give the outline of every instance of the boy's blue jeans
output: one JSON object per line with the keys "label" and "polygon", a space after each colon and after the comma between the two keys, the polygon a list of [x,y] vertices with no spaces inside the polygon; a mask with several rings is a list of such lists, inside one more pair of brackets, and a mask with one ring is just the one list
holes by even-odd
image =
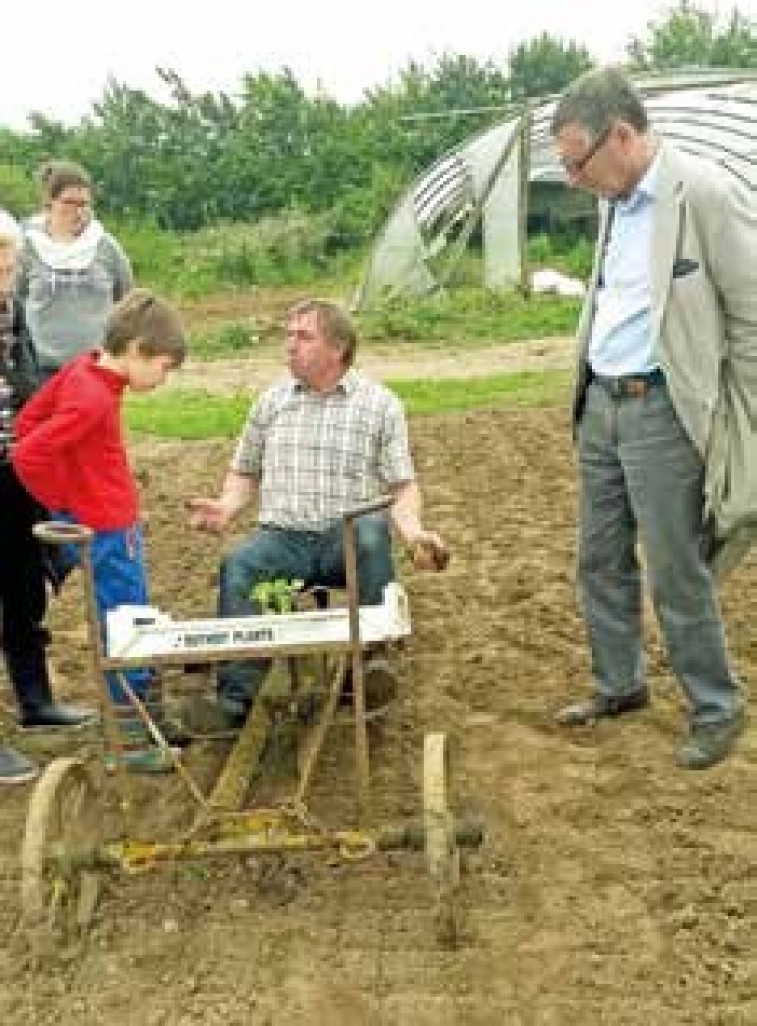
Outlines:
{"label": "boy's blue jeans", "polygon": [[[104,634],[106,612],[124,604],[148,604],[148,592],[142,528],[138,523],[124,529],[95,532],[92,540],[91,555],[98,617]],[[123,675],[140,700],[145,701],[153,672],[150,668],[139,668],[106,673],[111,701],[116,705],[123,706],[128,705],[128,698],[118,680],[119,674]],[[67,544],[62,546],[64,557],[72,566],[80,564],[78,545]],[[56,514],[55,519],[76,523],[74,518],[66,514]]]}
{"label": "boy's blue jeans", "polygon": [[[230,553],[221,563],[218,613],[221,617],[242,616],[259,613],[261,609],[250,596],[257,584],[278,580],[301,580],[306,587],[316,584],[328,587],[345,587],[345,577],[342,521],[337,521],[323,533],[262,527]],[[383,514],[373,514],[356,519],[357,567],[360,605],[373,605],[382,603],[384,587],[394,578],[388,518]],[[218,697],[230,710],[248,706],[254,699],[270,665],[268,659],[223,664],[218,673]]]}

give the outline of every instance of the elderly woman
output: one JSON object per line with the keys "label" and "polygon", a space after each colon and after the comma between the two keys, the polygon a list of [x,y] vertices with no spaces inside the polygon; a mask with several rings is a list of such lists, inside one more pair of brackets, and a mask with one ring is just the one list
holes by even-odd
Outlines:
{"label": "elderly woman", "polygon": [[113,305],[131,289],[133,279],[129,261],[119,244],[92,215],[92,184],[88,173],[79,165],[66,161],[51,161],[41,169],[44,209],[25,223],[18,289],[18,295],[24,305],[27,323],[37,354],[42,379],[47,378],[80,352],[97,345],[102,341],[105,323]]}

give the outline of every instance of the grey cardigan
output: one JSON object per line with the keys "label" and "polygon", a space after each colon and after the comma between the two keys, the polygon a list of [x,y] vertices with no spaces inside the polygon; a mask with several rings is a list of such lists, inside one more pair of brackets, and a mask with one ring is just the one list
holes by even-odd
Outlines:
{"label": "grey cardigan", "polygon": [[91,264],[79,270],[56,269],[45,263],[26,236],[22,247],[17,292],[24,305],[27,324],[36,350],[42,374],[58,369],[79,353],[102,343],[106,321],[114,303],[121,299],[132,287],[133,279],[129,261],[119,244],[110,234],[104,233],[98,243]]}

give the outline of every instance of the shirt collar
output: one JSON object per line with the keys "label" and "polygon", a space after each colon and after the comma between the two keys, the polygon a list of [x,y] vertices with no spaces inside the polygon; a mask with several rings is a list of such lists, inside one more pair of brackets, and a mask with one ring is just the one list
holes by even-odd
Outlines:
{"label": "shirt collar", "polygon": [[[354,393],[358,386],[359,380],[358,372],[354,368],[350,367],[344,373],[332,390],[328,393],[321,393],[326,395],[343,394],[348,396]],[[293,394],[308,394],[313,392],[305,383],[293,377],[291,384]]]}
{"label": "shirt collar", "polygon": [[660,160],[660,152],[658,148],[644,174],[630,195],[624,200],[616,200],[618,206],[627,213],[632,213],[644,204],[655,200]]}

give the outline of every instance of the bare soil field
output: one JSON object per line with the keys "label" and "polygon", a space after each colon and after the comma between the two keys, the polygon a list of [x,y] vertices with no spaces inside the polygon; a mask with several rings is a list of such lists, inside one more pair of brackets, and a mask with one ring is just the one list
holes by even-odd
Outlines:
{"label": "bare soil field", "polygon": [[[400,698],[387,717],[371,730],[373,819],[377,824],[417,814],[420,804],[422,740],[426,730],[447,730],[455,745],[454,805],[458,811],[483,817],[487,832],[484,846],[464,860],[461,890],[464,928],[456,948],[440,947],[431,925],[431,888],[421,855],[399,854],[338,866],[312,856],[262,860],[248,857],[167,867],[142,876],[109,878],[87,935],[39,958],[19,931],[19,849],[31,787],[5,790],[0,806],[0,1024],[11,1026],[55,1024],[141,1026],[211,1024],[373,1026],[748,1026],[757,1022],[757,733],[752,726],[736,754],[723,765],[698,776],[674,768],[673,752],[686,721],[680,693],[669,675],[653,623],[649,630],[651,708],[626,720],[565,734],[553,724],[553,713],[566,699],[588,691],[588,657],[574,598],[575,487],[566,413],[555,410],[500,411],[413,419],[411,433],[430,524],[442,531],[454,554],[446,574],[430,577],[399,567],[411,599],[414,632],[402,661]],[[144,485],[154,603],[178,616],[212,612],[220,542],[185,529],[184,498],[216,491],[232,445],[138,441],[131,448]],[[59,694],[93,700],[78,581],[73,579],[51,614]],[[723,599],[732,652],[752,697],[757,680],[757,559],[754,555],[725,583]],[[177,778],[132,781],[120,829],[132,835],[171,832],[191,815],[190,801]],[[314,783],[311,811],[328,824],[347,825],[355,816],[351,735],[336,730]],[[7,704],[0,729],[39,760],[99,744],[96,736],[29,738],[15,733]],[[285,792],[289,782],[273,751],[267,755],[265,780],[252,793]],[[208,779],[223,751],[202,745],[188,759]]]}

